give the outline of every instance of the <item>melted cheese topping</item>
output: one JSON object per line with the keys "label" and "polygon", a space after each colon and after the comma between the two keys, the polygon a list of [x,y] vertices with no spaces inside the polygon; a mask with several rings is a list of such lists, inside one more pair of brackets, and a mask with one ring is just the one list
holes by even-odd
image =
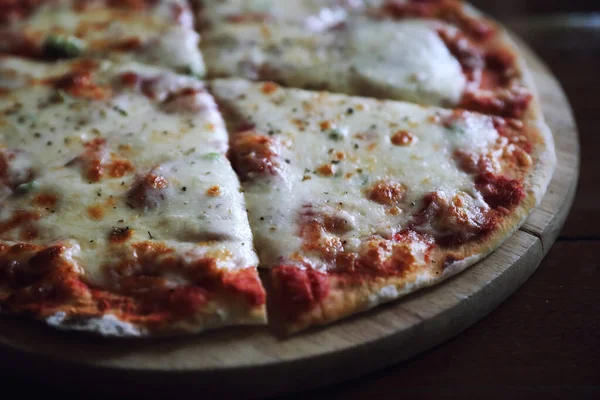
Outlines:
{"label": "melted cheese topping", "polygon": [[400,22],[384,21],[374,22],[358,19],[350,21],[345,29],[322,32],[312,32],[304,28],[285,24],[264,24],[252,23],[220,24],[206,33],[202,43],[209,75],[216,76],[239,76],[251,79],[272,79],[292,87],[322,88],[353,95],[360,95],[413,101],[424,104],[443,105],[457,104],[466,86],[466,80],[459,63],[451,54],[436,32],[441,23],[429,21],[404,20]]}
{"label": "melted cheese topping", "polygon": [[356,10],[362,7],[363,0],[289,0],[285,1],[275,0],[257,0],[253,1],[237,0],[201,0],[203,6],[199,18],[202,23],[217,23],[227,20],[241,19],[262,16],[267,19],[298,23],[314,31],[322,31],[343,21],[348,17],[348,12]]}
{"label": "melted cheese topping", "polygon": [[[435,192],[451,197],[458,195],[469,199],[469,207],[488,207],[475,187],[473,176],[460,170],[452,157],[454,150],[477,151],[489,147],[499,137],[490,117],[469,113],[446,129],[439,119],[452,115],[450,111],[397,102],[388,102],[292,89],[265,90],[264,84],[254,84],[240,80],[216,80],[212,86],[214,95],[246,123],[254,124],[256,133],[270,136],[278,143],[281,174],[255,178],[245,183],[244,190],[261,265],[268,267],[296,262],[298,254],[303,254],[299,222],[306,213],[332,215],[342,221],[346,231],[337,236],[343,241],[344,250],[358,251],[362,242],[371,237],[391,238],[409,224],[413,215],[422,208],[425,194]],[[404,186],[405,192],[400,202],[391,206],[371,200],[368,193],[377,182],[391,182]],[[407,145],[394,145],[393,136],[399,132],[410,132],[414,139]],[[302,261],[308,260],[314,268],[324,268],[322,257],[307,255]],[[421,253],[426,249],[413,249]]]}
{"label": "melted cheese topping", "polygon": [[[10,30],[25,37],[40,47],[46,37],[76,37],[80,40],[84,55],[122,61],[133,60],[173,68],[182,72],[191,72],[198,75],[204,74],[204,65],[201,54],[198,49],[199,35],[192,29],[191,14],[183,8],[179,16],[175,16],[172,7],[179,2],[163,1],[149,12],[145,12],[94,6],[89,6],[84,10],[77,10],[68,2],[41,6],[36,12],[23,22],[11,26]],[[174,16],[178,19],[181,24],[173,23]],[[5,43],[9,48],[12,43]]]}
{"label": "melted cheese topping", "polygon": [[[49,85],[28,85],[0,97],[0,142],[4,149],[24,149],[24,153],[10,165],[13,170],[28,167],[33,171],[30,180],[10,193],[4,194],[0,211],[0,227],[24,209],[39,213],[39,219],[31,222],[36,231],[26,242],[46,246],[60,242],[69,249],[67,255],[92,283],[102,285],[107,276],[101,267],[137,257],[132,243],[148,241],[163,244],[190,262],[205,257],[216,259],[220,268],[232,270],[257,265],[243,199],[237,178],[225,156],[227,135],[215,104],[200,82],[195,79],[136,64],[115,65],[105,63],[93,72],[95,83],[106,85],[119,81],[121,73],[133,71],[142,79],[150,79],[154,84],[154,101],[133,89],[115,88],[109,101],[88,100],[63,94],[57,100],[56,90]],[[26,75],[30,77],[53,76],[70,68],[70,64],[60,64],[43,72],[41,66],[14,60],[0,62],[0,76]],[[160,191],[149,188],[140,199],[133,189],[148,173],[161,178]],[[27,226],[18,226],[2,233],[1,238],[7,244],[23,241]],[[105,168],[99,180],[86,173],[90,156]],[[168,96],[183,89],[193,91],[192,95],[173,100]],[[122,243],[113,241],[115,233],[126,235]],[[173,284],[183,283],[173,277]]]}
{"label": "melted cheese topping", "polygon": [[460,64],[450,53],[448,49],[434,29],[436,24],[420,21],[409,21],[400,22],[382,21],[375,23],[365,23],[357,25],[350,33],[350,41],[356,53],[353,63],[358,79],[364,80],[364,84],[374,88],[370,90],[385,92],[388,97],[426,104],[458,104],[466,85],[466,79],[462,72]]}

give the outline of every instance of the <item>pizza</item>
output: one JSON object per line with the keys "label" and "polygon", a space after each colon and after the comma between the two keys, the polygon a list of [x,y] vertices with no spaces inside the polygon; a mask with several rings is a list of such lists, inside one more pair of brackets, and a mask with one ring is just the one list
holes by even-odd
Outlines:
{"label": "pizza", "polygon": [[33,317],[59,329],[88,331],[107,336],[147,336],[192,333],[234,325],[269,324],[288,333],[337,321],[446,280],[490,254],[519,228],[544,195],[556,164],[552,136],[544,121],[528,69],[502,28],[461,2],[453,0],[405,1],[294,0],[289,2],[222,0],[179,0],[95,1],[63,0],[0,2],[3,26],[0,37],[12,38],[0,46],[0,313]]}

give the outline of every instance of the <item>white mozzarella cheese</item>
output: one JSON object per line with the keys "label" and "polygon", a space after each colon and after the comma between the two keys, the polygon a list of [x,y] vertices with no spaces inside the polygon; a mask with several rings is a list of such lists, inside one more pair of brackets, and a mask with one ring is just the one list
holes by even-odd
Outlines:
{"label": "white mozzarella cheese", "polygon": [[440,23],[429,21],[404,20],[399,22],[385,21],[374,22],[363,19],[351,19],[345,28],[319,32],[313,32],[305,28],[283,23],[260,24],[254,23],[219,24],[204,34],[201,46],[206,59],[208,74],[212,76],[237,76],[252,79],[272,79],[289,86],[311,88],[323,88],[340,93],[404,100],[433,105],[454,105],[458,103],[466,86],[466,79],[459,64],[435,31]]}
{"label": "white mozzarella cheese", "polygon": [[[285,262],[293,262],[294,254],[303,253],[298,221],[303,209],[308,206],[313,210],[348,218],[349,230],[341,235],[345,250],[357,251],[365,238],[374,237],[390,238],[409,224],[412,215],[422,207],[424,195],[434,192],[446,193],[450,196],[463,192],[478,199],[473,176],[460,170],[452,156],[455,149],[472,150],[489,147],[499,137],[490,117],[470,113],[458,127],[445,128],[438,119],[451,115],[450,111],[398,102],[383,102],[370,99],[291,89],[277,89],[273,94],[265,94],[260,83],[255,84],[241,80],[217,80],[212,85],[214,95],[251,124],[258,133],[273,134],[272,138],[281,144],[281,175],[248,181],[244,186],[250,221],[254,231],[256,246],[263,266],[273,266]],[[390,208],[369,199],[367,191],[377,181],[397,182],[407,188],[397,213],[390,213]],[[408,131],[416,138],[410,146],[393,145],[390,139],[397,131]],[[327,163],[331,165],[331,177],[314,172]],[[322,259],[314,257],[314,266],[323,267]]]}
{"label": "white mozzarella cheese", "polygon": [[[93,283],[102,284],[106,277],[101,268],[136,254],[130,244],[150,240],[162,243],[191,260],[209,256],[218,257],[220,268],[235,269],[258,265],[238,180],[225,155],[228,139],[222,120],[211,97],[195,79],[136,64],[114,65],[106,63],[95,74],[94,81],[106,84],[117,81],[122,72],[133,71],[141,77],[155,79],[159,98],[183,88],[199,89],[193,101],[204,106],[193,112],[164,109],[160,102],[131,89],[117,90],[109,100],[95,101],[65,95],[59,103],[47,102],[56,90],[48,85],[25,86],[0,97],[0,143],[7,149],[26,149],[28,160],[18,158],[10,166],[15,170],[30,163],[34,173],[26,191],[18,191],[6,197],[0,210],[0,224],[10,219],[18,209],[33,207],[39,194],[56,196],[56,204],[48,204],[36,224],[37,236],[27,241],[44,246],[56,243],[69,243],[69,255]],[[87,150],[84,145],[100,137],[106,141],[100,163],[110,162],[111,157],[119,157],[130,162],[134,170],[115,177],[106,174],[96,181],[91,181],[74,160]],[[146,202],[158,205],[150,210],[138,207],[128,198],[136,181],[151,171],[167,180],[167,187],[156,199],[146,198]],[[14,67],[19,66],[22,74],[32,65],[15,59],[0,62],[0,75],[15,75]],[[110,243],[112,229],[132,229],[130,240],[122,244]],[[20,231],[18,227],[3,233],[2,238],[5,243],[20,242]],[[66,67],[58,65],[50,75]],[[40,77],[41,69],[31,68]]]}

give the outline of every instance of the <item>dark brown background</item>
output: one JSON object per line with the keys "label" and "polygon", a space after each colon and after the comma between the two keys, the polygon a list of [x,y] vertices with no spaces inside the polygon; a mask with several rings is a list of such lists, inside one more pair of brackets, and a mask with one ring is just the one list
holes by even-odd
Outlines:
{"label": "dark brown background", "polygon": [[[580,132],[582,159],[580,181],[572,211],[559,238],[536,273],[512,296],[491,314],[452,340],[409,361],[353,381],[321,389],[284,397],[291,400],[316,399],[459,398],[600,398],[600,89],[600,0],[472,0],[473,4],[504,22],[533,47],[560,80],[573,106]],[[0,398],[9,397],[9,392],[15,390],[20,398],[56,395],[66,398],[96,399],[92,393],[85,396],[69,394],[68,381],[75,377],[65,377],[60,389],[37,385],[13,376],[9,366],[4,365],[0,383]],[[178,398],[203,399],[202,393],[187,393],[173,396]]]}

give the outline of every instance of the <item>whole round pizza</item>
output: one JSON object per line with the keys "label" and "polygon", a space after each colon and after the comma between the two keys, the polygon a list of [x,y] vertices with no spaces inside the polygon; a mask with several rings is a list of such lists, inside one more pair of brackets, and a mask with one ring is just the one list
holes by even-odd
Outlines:
{"label": "whole round pizza", "polygon": [[60,329],[89,331],[110,336],[141,336],[183,334],[235,325],[268,324],[289,333],[338,320],[448,279],[486,256],[517,230],[544,195],[555,165],[554,148],[528,70],[503,29],[464,3],[454,0],[186,0],[0,0],[0,313],[32,317]]}

